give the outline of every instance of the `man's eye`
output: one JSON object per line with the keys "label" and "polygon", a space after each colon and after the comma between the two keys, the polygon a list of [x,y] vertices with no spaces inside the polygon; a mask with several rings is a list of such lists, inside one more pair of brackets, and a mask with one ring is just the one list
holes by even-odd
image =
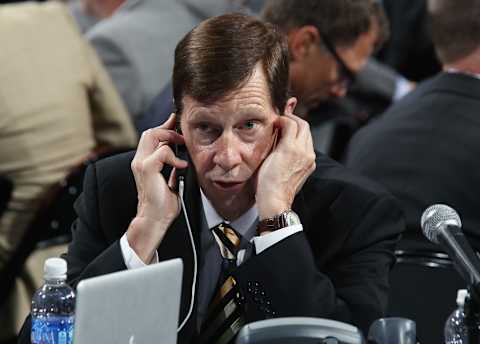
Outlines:
{"label": "man's eye", "polygon": [[212,134],[216,132],[219,129],[214,126],[208,123],[199,123],[196,127],[196,128],[200,133],[205,134]]}
{"label": "man's eye", "polygon": [[221,133],[221,129],[220,128],[209,123],[198,123],[195,127],[195,129],[197,133],[202,140],[206,140],[211,141],[215,140]]}
{"label": "man's eye", "polygon": [[198,125],[198,129],[201,131],[207,131],[211,129],[210,127],[211,126],[205,123],[201,123]]}
{"label": "man's eye", "polygon": [[250,121],[246,121],[244,124],[244,129],[250,130],[255,128],[257,124],[255,121],[251,120]]}

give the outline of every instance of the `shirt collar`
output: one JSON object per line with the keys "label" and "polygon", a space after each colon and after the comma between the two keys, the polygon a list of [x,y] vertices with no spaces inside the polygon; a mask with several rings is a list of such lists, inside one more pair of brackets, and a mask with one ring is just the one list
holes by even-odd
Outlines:
{"label": "shirt collar", "polygon": [[245,235],[248,231],[254,224],[257,220],[258,216],[258,211],[256,205],[254,205],[247,211],[234,221],[228,221],[222,218],[216,211],[211,203],[200,188],[201,198],[204,212],[208,227],[208,228],[212,228],[217,225],[223,222],[230,224],[233,228],[241,234]]}

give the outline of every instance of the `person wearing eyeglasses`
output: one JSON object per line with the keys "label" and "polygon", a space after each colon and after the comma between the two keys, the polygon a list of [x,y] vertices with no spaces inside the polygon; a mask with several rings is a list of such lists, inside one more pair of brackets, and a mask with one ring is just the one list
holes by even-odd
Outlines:
{"label": "person wearing eyeglasses", "polygon": [[[78,218],[74,226],[74,237],[67,253],[69,283],[75,286],[80,280],[120,270],[133,269],[175,257],[183,258],[184,269],[177,343],[232,343],[242,324],[266,319],[295,316],[320,317],[352,323],[366,333],[371,322],[386,313],[389,270],[394,261],[393,250],[403,228],[403,220],[392,197],[370,181],[352,173],[323,155],[315,155],[308,123],[295,115],[296,98],[289,96],[289,63],[286,37],[272,25],[246,15],[228,14],[206,20],[186,35],[176,47],[172,85],[176,110],[162,126],[145,131],[136,150],[90,165],[86,174],[83,193],[76,203]],[[27,320],[19,343],[29,343],[30,326]]]}
{"label": "person wearing eyeglasses", "polygon": [[350,85],[375,49],[384,42],[388,35],[385,15],[380,4],[374,0],[302,0],[268,0],[262,12],[262,18],[278,26],[287,34],[290,54],[290,75],[292,91],[299,101],[297,112],[306,118],[309,110],[330,99],[345,96]]}
{"label": "person wearing eyeglasses", "polygon": [[[308,112],[329,99],[345,96],[347,90],[374,50],[384,43],[388,35],[387,20],[380,3],[374,0],[250,0],[244,2],[244,6],[254,13],[260,13],[261,18],[276,25],[288,36],[288,46],[290,57],[290,87],[294,96],[298,99],[297,114],[306,119]],[[144,130],[164,123],[173,110],[172,89],[170,83],[153,101],[137,122],[137,128],[140,133]],[[318,136],[312,126],[312,132],[316,149],[321,151]],[[314,118],[308,118],[309,123]]]}

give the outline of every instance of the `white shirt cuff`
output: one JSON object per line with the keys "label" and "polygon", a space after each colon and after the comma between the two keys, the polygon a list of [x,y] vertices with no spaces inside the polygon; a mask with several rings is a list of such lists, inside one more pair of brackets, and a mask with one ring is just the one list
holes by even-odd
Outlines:
{"label": "white shirt cuff", "polygon": [[[134,269],[147,266],[138,256],[135,252],[130,246],[127,239],[126,233],[120,238],[120,245],[123,258],[127,269]],[[153,264],[158,263],[159,260],[157,251],[156,250],[154,256],[149,264]]]}
{"label": "white shirt cuff", "polygon": [[261,236],[255,236],[252,240],[255,246],[255,251],[257,255],[265,250],[270,247],[284,239],[294,234],[303,230],[303,226],[300,224],[286,227],[272,232]]}

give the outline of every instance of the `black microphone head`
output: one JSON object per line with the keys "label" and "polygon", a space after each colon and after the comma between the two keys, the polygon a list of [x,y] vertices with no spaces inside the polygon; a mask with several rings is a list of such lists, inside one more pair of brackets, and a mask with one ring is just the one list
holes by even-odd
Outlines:
{"label": "black microphone head", "polygon": [[460,218],[457,212],[452,208],[446,205],[442,204],[436,204],[428,207],[423,213],[421,219],[421,225],[422,231],[429,241],[439,244],[438,238],[439,230],[442,226],[453,225],[458,227],[462,226]]}

